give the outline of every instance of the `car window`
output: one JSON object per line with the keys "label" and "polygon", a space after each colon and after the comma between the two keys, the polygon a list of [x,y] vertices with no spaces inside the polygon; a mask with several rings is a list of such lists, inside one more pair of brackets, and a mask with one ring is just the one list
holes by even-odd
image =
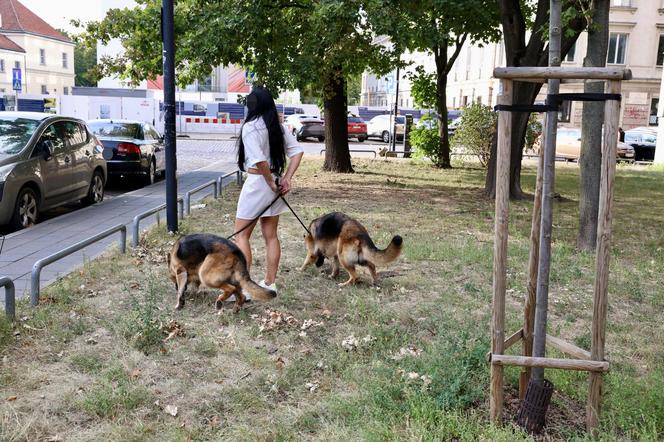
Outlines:
{"label": "car window", "polygon": [[643,137],[643,141],[647,143],[656,143],[656,136],[652,134],[644,134]]}
{"label": "car window", "polygon": [[635,143],[640,141],[640,138],[638,134],[629,133],[625,133],[625,142],[633,142]]}
{"label": "car window", "polygon": [[47,140],[51,142],[55,153],[61,152],[64,148],[63,122],[56,122],[47,127],[40,138],[40,142],[47,141]]}
{"label": "car window", "polygon": [[403,116],[397,116],[396,120],[398,124],[404,124],[405,122],[405,117]]}
{"label": "car window", "polygon": [[113,137],[124,138],[141,139],[141,125],[134,123],[94,122],[90,122],[89,126],[93,133],[101,137]]}
{"label": "car window", "polygon": [[4,154],[9,155],[18,153],[24,148],[40,124],[39,120],[20,118],[9,118],[0,118],[0,155]]}
{"label": "car window", "polygon": [[89,133],[86,126],[83,124],[77,123],[78,128],[81,133],[83,141],[87,143],[89,140]]}
{"label": "car window", "polygon": [[143,127],[143,139],[148,140],[153,140],[154,138],[150,130],[149,124],[148,126],[146,123]]}
{"label": "car window", "polygon": [[155,128],[150,126],[149,129],[152,135],[152,138],[156,140],[160,140],[161,139],[161,135],[159,133]]}
{"label": "car window", "polygon": [[364,121],[361,118],[357,117],[348,117],[348,122],[355,123],[361,123]]}
{"label": "car window", "polygon": [[71,146],[76,146],[84,143],[85,139],[82,134],[79,126],[76,122],[72,121],[64,121],[55,124],[61,124],[62,130],[64,136],[64,140]]}

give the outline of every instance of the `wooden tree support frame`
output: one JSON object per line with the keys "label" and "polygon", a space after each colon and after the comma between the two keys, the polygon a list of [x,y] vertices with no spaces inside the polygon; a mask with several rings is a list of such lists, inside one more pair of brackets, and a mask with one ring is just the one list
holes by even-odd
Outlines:
{"label": "wooden tree support frame", "polygon": [[[512,117],[511,112],[504,111],[499,113],[496,169],[495,230],[493,273],[493,305],[491,331],[491,351],[488,357],[490,364],[490,418],[496,424],[502,424],[504,393],[503,366],[507,365],[524,367],[519,384],[524,390],[529,368],[538,367],[586,371],[590,373],[589,390],[586,412],[586,427],[591,434],[598,428],[602,386],[602,374],[609,370],[609,363],[604,360],[608,285],[612,211],[620,101],[608,99],[605,103],[604,138],[602,158],[593,307],[591,352],[589,352],[559,338],[547,335],[545,343],[574,359],[564,359],[532,356],[532,344],[534,309],[534,301],[531,297],[532,268],[529,268],[528,294],[524,311],[524,328],[505,338],[505,295],[506,289],[509,199],[510,149]],[[512,105],[513,81],[529,81],[542,82],[552,78],[565,81],[594,80],[607,80],[606,92],[610,94],[620,94],[622,81],[631,79],[631,73],[628,69],[612,68],[513,67],[494,69],[494,77],[501,79],[497,104]],[[540,230],[537,225],[538,197],[541,198],[541,163],[537,180],[532,231]],[[505,351],[519,342],[523,343],[521,356],[505,355]],[[537,250],[532,250],[529,262],[537,261]],[[532,246],[536,247],[535,241],[531,239]]]}

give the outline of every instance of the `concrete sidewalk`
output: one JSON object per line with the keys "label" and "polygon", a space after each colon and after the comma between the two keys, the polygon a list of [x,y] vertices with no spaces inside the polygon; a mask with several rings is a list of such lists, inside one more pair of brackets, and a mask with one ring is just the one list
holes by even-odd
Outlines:
{"label": "concrete sidewalk", "polygon": [[[8,276],[14,281],[16,288],[16,298],[29,296],[30,288],[30,276],[33,264],[40,259],[67,247],[106,229],[121,223],[127,225],[127,246],[131,246],[131,224],[134,216],[165,203],[165,180],[153,185],[123,194],[99,204],[71,212],[6,236],[4,246],[0,255],[0,276]],[[41,273],[41,287],[45,287],[60,277],[69,273],[89,260],[99,255],[111,246],[117,247],[120,232],[45,267]],[[187,191],[237,169],[236,163],[221,161],[199,169],[178,176],[178,193],[181,197]],[[192,202],[212,194],[212,187],[192,195]],[[155,215],[141,221],[141,231],[156,222]],[[0,288],[0,304],[4,310],[4,290]],[[223,184],[234,182],[236,177],[228,177]]]}

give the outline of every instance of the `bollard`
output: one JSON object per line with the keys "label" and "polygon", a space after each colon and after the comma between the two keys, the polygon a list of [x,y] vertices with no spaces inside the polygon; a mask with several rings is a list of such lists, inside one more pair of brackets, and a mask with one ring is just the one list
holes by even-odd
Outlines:
{"label": "bollard", "polygon": [[13,281],[8,277],[2,277],[0,280],[0,286],[4,286],[5,290],[5,312],[7,316],[10,321],[15,321],[15,287]]}

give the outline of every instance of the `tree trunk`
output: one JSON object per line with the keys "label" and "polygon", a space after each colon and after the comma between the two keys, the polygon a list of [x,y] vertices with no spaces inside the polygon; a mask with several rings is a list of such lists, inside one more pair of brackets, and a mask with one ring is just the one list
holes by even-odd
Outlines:
{"label": "tree trunk", "polygon": [[[510,175],[510,199],[523,199],[526,197],[521,188],[520,178],[521,176],[521,163],[528,121],[530,114],[523,112],[513,113],[512,123],[511,146]],[[513,96],[514,104],[532,104],[541,88],[541,84],[536,83],[514,82],[513,87]],[[496,144],[497,136],[494,136],[491,155],[488,167],[485,185],[485,190],[488,197],[495,198],[495,186]]]}
{"label": "tree trunk", "polygon": [[441,48],[437,48],[434,52],[437,73],[436,92],[436,108],[438,116],[439,143],[438,150],[438,154],[435,163],[436,167],[447,169],[451,168],[449,139],[448,132],[448,116],[446,100],[447,74],[448,70],[447,50],[447,46]]}
{"label": "tree trunk", "polygon": [[[579,231],[577,241],[577,247],[584,250],[593,251],[596,245],[601,170],[602,142],[602,127],[604,116],[604,102],[584,102],[582,118],[582,138],[579,162],[580,174],[579,223]],[[592,21],[593,25],[588,28],[588,43],[584,66],[589,67],[605,67],[608,41],[609,0],[595,0]],[[600,93],[604,91],[604,82],[597,81],[593,82],[587,81],[584,86],[584,93]]]}
{"label": "tree trunk", "polygon": [[323,166],[323,170],[328,171],[346,173],[352,173],[353,171],[349,150],[347,124],[347,102],[345,80],[340,70],[328,76],[323,100],[325,128],[325,161]]}

